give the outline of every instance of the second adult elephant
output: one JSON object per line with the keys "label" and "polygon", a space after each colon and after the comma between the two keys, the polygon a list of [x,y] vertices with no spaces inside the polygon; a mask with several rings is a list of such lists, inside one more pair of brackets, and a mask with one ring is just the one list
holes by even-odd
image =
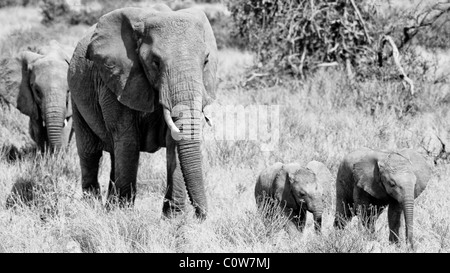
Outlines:
{"label": "second adult elephant", "polygon": [[38,48],[36,52],[28,51],[22,51],[17,58],[11,58],[2,60],[0,77],[4,84],[0,89],[0,96],[8,102],[16,107],[21,112],[29,117],[29,132],[31,137],[42,151],[46,149],[57,149],[63,147],[69,143],[72,133],[72,110],[67,79],[67,72],[70,59],[65,50],[57,41],[50,41],[49,43]]}
{"label": "second adult elephant", "polygon": [[388,205],[388,220],[390,232],[389,241],[398,242],[400,219],[403,211],[404,215],[407,241],[413,246],[413,219],[414,199],[418,197],[426,187],[431,175],[431,169],[423,157],[412,149],[406,149],[395,151],[380,151],[364,148],[355,151],[345,156],[339,167],[336,183],[336,214],[334,223],[335,227],[343,228],[355,213],[361,213],[365,224],[373,232],[375,221],[384,208]]}
{"label": "second adult elephant", "polygon": [[166,147],[167,166],[167,188],[163,206],[163,213],[167,216],[183,211],[185,207],[186,190],[195,209],[196,216],[201,219],[205,218],[207,213],[207,204],[203,177],[201,157],[201,128],[203,120],[203,110],[215,97],[217,57],[217,48],[212,29],[204,13],[196,9],[187,9],[174,12],[164,5],[159,5],[152,8],[125,8],[116,10],[102,16],[78,44],[70,64],[68,79],[72,92],[75,132],[82,173],[82,187],[84,192],[90,192],[99,195],[100,191],[98,176],[99,160],[104,150],[110,153],[112,164],[107,202],[118,200],[120,204],[133,203],[135,198],[139,151],[154,152],[162,147]]}

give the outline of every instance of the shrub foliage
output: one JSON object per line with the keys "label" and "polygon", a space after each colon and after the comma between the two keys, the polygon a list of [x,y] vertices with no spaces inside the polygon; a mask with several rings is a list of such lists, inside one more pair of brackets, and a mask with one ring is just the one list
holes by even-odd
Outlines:
{"label": "shrub foliage", "polygon": [[12,6],[24,6],[33,5],[37,4],[40,0],[1,0],[0,3],[0,8],[2,8]]}
{"label": "shrub foliage", "polygon": [[82,24],[91,25],[95,24],[101,16],[111,11],[125,6],[129,6],[138,1],[134,1],[128,0],[129,1],[109,0],[111,1],[103,0],[99,0],[95,2],[99,6],[90,6],[90,1],[81,1],[81,8],[77,9],[73,9],[65,0],[42,0],[41,10],[43,17],[42,23],[46,24],[62,22],[72,25]]}
{"label": "shrub foliage", "polygon": [[361,8],[361,1],[356,2],[347,0],[329,1],[322,0],[318,1],[292,0],[285,1],[275,0],[259,0],[243,1],[233,0],[229,6],[237,27],[235,35],[242,37],[251,49],[256,51],[260,60],[271,67],[278,67],[284,70],[289,70],[295,74],[301,74],[318,66],[331,64],[349,60],[355,63],[367,53],[371,39],[363,22],[370,20],[369,11]]}
{"label": "shrub foliage", "polygon": [[366,68],[377,64],[377,57],[378,44],[381,34],[388,34],[393,36],[399,48],[412,39],[418,32],[426,27],[435,26],[435,21],[450,10],[445,3],[440,3],[427,7],[421,11],[414,10],[409,13],[397,14],[401,17],[386,17],[384,12],[379,11],[379,6],[370,1],[342,0],[251,0],[247,1],[231,0],[228,5],[236,26],[233,35],[240,37],[249,48],[257,53],[258,59],[267,71],[280,70],[298,76],[303,76],[318,67],[342,64],[347,68],[354,68],[359,73],[363,71],[367,72]]}

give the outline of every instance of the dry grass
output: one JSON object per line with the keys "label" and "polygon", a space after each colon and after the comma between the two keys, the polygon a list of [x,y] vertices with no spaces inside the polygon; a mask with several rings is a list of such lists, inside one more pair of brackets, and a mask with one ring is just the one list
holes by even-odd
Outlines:
{"label": "dry grass", "polygon": [[[255,180],[261,170],[277,161],[285,162],[318,160],[324,162],[335,176],[340,160],[345,154],[358,147],[389,148],[415,147],[422,152],[423,139],[428,132],[448,131],[450,127],[448,105],[440,102],[445,92],[428,83],[421,84],[418,96],[410,100],[419,106],[415,114],[402,115],[393,107],[399,99],[404,100],[405,95],[397,82],[368,82],[361,86],[360,91],[378,99],[365,102],[359,107],[355,107],[358,97],[349,88],[342,73],[324,69],[304,83],[291,81],[273,86],[264,85],[257,79],[242,86],[246,79],[245,66],[252,64],[251,54],[228,49],[220,52],[218,102],[223,105],[280,105],[280,120],[281,132],[277,151],[261,152],[258,143],[250,141],[206,141],[203,149],[209,216],[205,222],[197,223],[190,208],[187,214],[171,220],[161,219],[162,200],[164,195],[166,174],[165,148],[154,154],[142,154],[138,176],[138,193],[134,209],[116,209],[107,213],[99,203],[82,201],[78,160],[74,143],[67,150],[55,155],[37,155],[26,152],[17,160],[7,160],[7,151],[12,145],[27,152],[32,144],[27,132],[27,119],[16,110],[5,107],[0,108],[0,144],[4,147],[0,162],[0,248],[7,252],[409,252],[404,244],[398,246],[389,244],[386,212],[381,215],[374,234],[367,233],[356,219],[343,231],[335,231],[332,227],[334,212],[334,184],[328,185],[332,202],[325,209],[323,219],[323,231],[321,235],[314,234],[311,214],[304,232],[291,234],[278,227],[284,222],[283,217],[275,217],[271,225],[264,225],[256,206],[253,193]],[[441,163],[433,168],[434,175],[425,191],[415,202],[415,238],[418,252],[450,252],[450,166]],[[20,179],[28,179],[40,185],[49,179],[58,185],[53,191],[58,197],[56,216],[37,206],[5,209],[6,200],[13,184]],[[83,32],[82,28],[66,28],[63,35],[57,29],[59,39],[73,45]],[[105,154],[100,172],[102,190],[106,189],[109,173],[109,157]],[[34,27],[39,27],[32,18],[27,21]],[[17,13],[28,13],[27,9],[18,9]],[[42,199],[52,201],[44,195]]]}

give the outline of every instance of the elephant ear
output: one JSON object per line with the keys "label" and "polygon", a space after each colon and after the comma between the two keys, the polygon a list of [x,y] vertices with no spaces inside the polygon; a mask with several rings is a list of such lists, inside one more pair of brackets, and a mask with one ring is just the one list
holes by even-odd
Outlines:
{"label": "elephant ear", "polygon": [[208,58],[203,73],[203,81],[205,88],[203,99],[203,108],[210,104],[214,101],[216,97],[217,75],[216,76],[218,61],[218,53],[216,41],[212,28],[208,19],[205,13],[201,10],[197,8],[190,8],[181,10],[179,11],[189,13],[197,17],[203,23],[204,29],[204,37],[207,48]]}
{"label": "elephant ear", "polygon": [[[300,164],[295,162],[296,163],[289,163],[284,165],[284,170],[286,173],[284,180],[285,186],[283,192],[283,198],[286,202],[287,206],[293,208],[298,206],[296,199],[294,197],[294,192],[298,192],[302,188],[304,187],[305,182],[296,179],[296,175],[301,174],[303,178],[306,175],[314,175],[311,170],[304,167]],[[305,181],[313,181],[308,179]]]}
{"label": "elephant ear", "polygon": [[333,177],[329,169],[322,162],[316,161],[313,160],[306,165],[306,168],[312,171],[316,176],[316,180],[323,190],[322,194],[324,199],[323,199],[326,203],[327,204],[331,206],[332,202],[331,197],[331,190],[333,182]]}
{"label": "elephant ear", "polygon": [[92,36],[87,49],[86,58],[94,62],[100,74],[101,79],[116,96],[119,102],[132,109],[147,112],[153,112],[157,101],[157,94],[150,84],[141,65],[137,52],[139,40],[144,31],[144,26],[143,19],[150,16],[157,16],[158,11],[152,9],[130,8],[122,8],[111,12],[102,16],[99,21]]}
{"label": "elephant ear", "polygon": [[332,183],[333,178],[331,173],[327,167],[322,163],[317,161],[310,161],[306,166],[306,168],[312,171],[316,176],[317,180],[320,184],[324,186],[329,184]]}
{"label": "elephant ear", "polygon": [[405,149],[398,152],[408,158],[412,165],[412,169],[416,177],[415,193],[415,197],[421,194],[421,193],[426,187],[431,177],[432,172],[430,166],[422,155],[415,151],[411,149]]}
{"label": "elephant ear", "polygon": [[277,171],[275,175],[274,182],[272,185],[272,191],[274,196],[278,201],[282,201],[284,197],[285,188],[290,186],[287,180],[288,178],[288,173],[286,170],[286,166],[283,164]]}
{"label": "elephant ear", "polygon": [[357,186],[362,189],[368,193],[372,196],[378,199],[383,199],[387,197],[387,193],[381,183],[380,170],[379,166],[380,162],[374,157],[366,156],[358,162],[354,164],[353,169],[353,173],[355,181]]}
{"label": "elephant ear", "polygon": [[64,47],[59,43],[55,40],[51,40],[48,44],[39,48],[38,47],[37,53],[41,54],[42,55],[48,56],[50,55],[55,57],[60,60],[64,60],[68,65],[70,63],[71,55],[72,53],[73,55],[74,48],[68,46]]}
{"label": "elephant ear", "polygon": [[24,114],[32,118],[37,118],[39,114],[37,105],[35,103],[30,84],[30,74],[34,62],[43,57],[42,55],[28,51],[23,51],[17,58],[3,59],[0,65],[0,77],[3,82],[0,92],[0,94],[6,101],[14,106]]}

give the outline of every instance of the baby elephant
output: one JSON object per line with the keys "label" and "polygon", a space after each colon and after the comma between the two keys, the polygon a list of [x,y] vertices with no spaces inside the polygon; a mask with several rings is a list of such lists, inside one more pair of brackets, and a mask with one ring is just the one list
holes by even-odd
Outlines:
{"label": "baby elephant", "polygon": [[336,183],[336,213],[334,223],[334,227],[343,228],[352,217],[354,212],[362,214],[364,224],[373,232],[376,220],[384,207],[388,206],[388,220],[390,232],[389,241],[398,243],[398,238],[401,214],[404,212],[406,233],[406,237],[413,248],[413,217],[414,199],[418,197],[425,188],[431,176],[431,171],[430,167],[421,155],[410,149],[405,149],[398,151],[380,151],[364,148],[355,151],[345,156],[339,167]]}
{"label": "baby elephant", "polygon": [[60,45],[57,41],[53,40],[37,48],[35,52],[26,50],[21,52],[18,57],[4,58],[0,60],[0,98],[9,104],[14,106],[22,113],[29,116],[29,132],[31,137],[42,151],[48,150],[53,151],[67,146],[73,134],[72,125],[72,109],[69,90],[67,80],[67,74],[70,59],[69,54],[73,50]]}
{"label": "baby elephant", "polygon": [[283,164],[278,162],[264,170],[259,176],[255,188],[255,196],[258,207],[261,207],[266,198],[274,199],[283,210],[290,220],[294,223],[298,230],[303,231],[306,221],[307,210],[312,213],[314,217],[314,226],[316,231],[320,233],[323,208],[323,195],[325,183],[331,182],[331,173],[323,163],[316,161],[311,161],[305,167],[297,163]]}

